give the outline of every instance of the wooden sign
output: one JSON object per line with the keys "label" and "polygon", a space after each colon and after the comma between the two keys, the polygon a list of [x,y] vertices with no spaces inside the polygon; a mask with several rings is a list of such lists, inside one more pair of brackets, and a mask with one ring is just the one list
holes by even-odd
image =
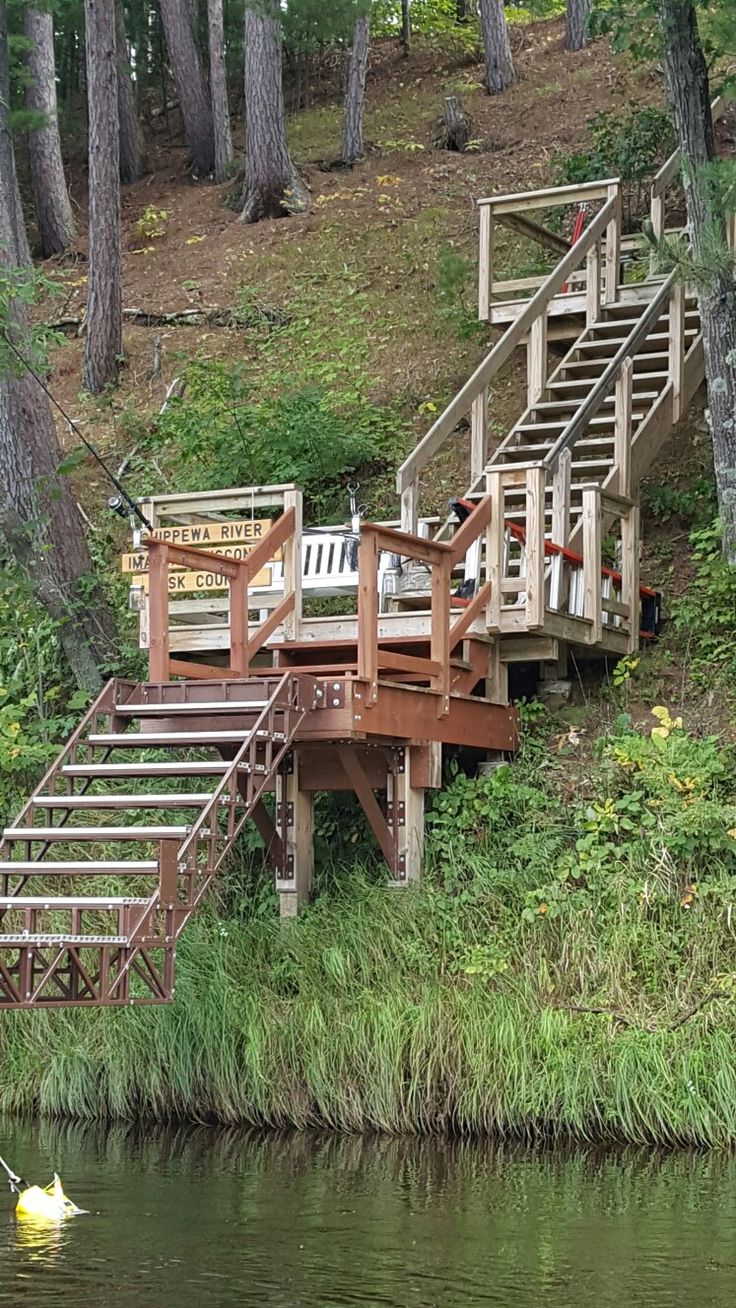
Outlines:
{"label": "wooden sign", "polygon": [[[122,556],[121,569],[124,573],[131,573],[140,574],[148,571],[150,564],[150,555],[148,550],[142,550],[135,553],[126,553]],[[236,559],[245,559],[257,542],[253,541],[245,544],[231,546],[217,545],[211,547],[209,552],[225,557]],[[280,559],[283,551],[279,550],[275,552],[274,559]],[[177,565],[170,564],[171,571],[177,570]]]}
{"label": "wooden sign", "polygon": [[[182,595],[200,591],[226,590],[229,586],[229,578],[210,570],[186,571],[170,572],[168,578],[168,591],[170,596]],[[272,579],[270,567],[265,567],[250,581],[250,586],[269,586]],[[149,591],[149,577],[148,572],[131,577],[131,585],[141,587],[146,595]]]}
{"label": "wooden sign", "polygon": [[235,544],[249,542],[253,545],[263,538],[272,525],[271,519],[216,521],[155,529],[151,534],[154,538],[185,547],[207,547],[219,543]]}

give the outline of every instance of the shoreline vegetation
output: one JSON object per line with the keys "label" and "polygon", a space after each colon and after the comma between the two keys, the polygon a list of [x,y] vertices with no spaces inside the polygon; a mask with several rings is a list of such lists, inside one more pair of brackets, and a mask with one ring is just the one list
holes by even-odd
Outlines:
{"label": "shoreline vegetation", "polygon": [[86,1119],[152,1119],[355,1132],[478,1135],[539,1140],[725,1146],[736,1141],[736,985],[733,908],[736,897],[736,797],[732,748],[715,737],[696,738],[663,706],[638,730],[624,713],[593,743],[533,705],[524,709],[527,736],[518,762],[477,780],[458,772],[434,803],[427,872],[420,889],[388,893],[376,868],[355,854],[361,832],[343,829],[345,855],[323,863],[315,901],[297,922],[282,928],[273,915],[270,886],[251,850],[223,881],[222,896],[190,924],[177,953],[177,997],[172,1007],[6,1014],[0,1026],[0,1111]]}

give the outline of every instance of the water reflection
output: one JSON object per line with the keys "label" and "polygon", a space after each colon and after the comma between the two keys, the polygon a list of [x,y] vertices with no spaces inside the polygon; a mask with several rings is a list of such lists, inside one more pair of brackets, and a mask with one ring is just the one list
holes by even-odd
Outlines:
{"label": "water reflection", "polygon": [[28,1261],[50,1264],[57,1260],[63,1249],[69,1242],[70,1234],[68,1230],[70,1219],[61,1219],[55,1223],[27,1217],[12,1219],[13,1241],[16,1249],[24,1250]]}
{"label": "water reflection", "polygon": [[72,1296],[95,1308],[231,1308],[347,1308],[351,1305],[398,1308],[464,1308],[481,1303],[513,1308],[606,1308],[628,1303],[647,1308],[702,1304],[731,1308],[736,1264],[736,1160],[727,1156],[588,1149],[565,1152],[472,1142],[259,1135],[204,1127],[163,1130],[118,1124],[86,1127],[46,1121],[39,1124],[0,1124],[0,1149],[24,1175],[35,1177],[58,1165],[76,1200],[93,1212],[51,1230],[33,1231],[10,1220],[0,1226],[0,1305],[39,1307]]}

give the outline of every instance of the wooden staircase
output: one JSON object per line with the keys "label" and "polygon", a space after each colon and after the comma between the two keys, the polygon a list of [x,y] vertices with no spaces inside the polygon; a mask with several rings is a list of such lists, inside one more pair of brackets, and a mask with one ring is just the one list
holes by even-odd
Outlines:
{"label": "wooden staircase", "polygon": [[173,998],[176,941],[249,818],[258,817],[262,794],[272,781],[306,713],[315,706],[315,683],[312,677],[285,672],[241,681],[178,682],[139,685],[121,680],[110,681],[13,824],[4,831],[0,851],[0,1008],[115,1005],[164,1002]]}

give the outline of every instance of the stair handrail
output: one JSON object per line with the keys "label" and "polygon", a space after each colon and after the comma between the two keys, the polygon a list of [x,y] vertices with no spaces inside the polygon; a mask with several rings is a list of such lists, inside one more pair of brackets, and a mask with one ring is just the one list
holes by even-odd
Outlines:
{"label": "stair handrail", "polygon": [[479,576],[477,592],[453,623],[451,612],[451,580],[453,570],[465,556],[469,548],[489,526],[491,514],[491,498],[484,497],[456,533],[451,543],[428,539],[372,523],[362,523],[359,551],[358,626],[358,678],[368,683],[363,697],[366,708],[371,708],[378,700],[379,640],[379,620],[376,570],[380,551],[386,551],[401,558],[415,559],[430,569],[432,582],[430,597],[430,657],[390,651],[381,651],[380,660],[382,667],[426,679],[439,698],[438,716],[444,716],[450,708],[450,654],[478,616],[484,613],[490,594],[489,582],[482,584]]}
{"label": "stair handrail", "polygon": [[[292,503],[274,521],[273,525],[243,559],[228,558],[205,550],[195,550],[153,536],[143,537],[141,547],[149,550],[149,604],[150,626],[149,651],[149,681],[167,682],[173,673],[187,676],[210,675],[209,665],[190,664],[170,658],[168,575],[170,563],[198,569],[207,564],[228,582],[230,591],[230,667],[220,673],[235,677],[248,676],[252,658],[281,623],[291,622],[290,637],[297,636],[301,614],[302,574],[301,556],[301,513],[298,503]],[[249,588],[257,574],[283,547],[285,555],[284,596],[252,634],[249,625]]]}
{"label": "stair handrail", "polygon": [[[650,218],[653,235],[656,240],[661,240],[665,231],[665,194],[679,173],[681,165],[681,151],[678,146],[671,154],[654,177],[651,188],[650,209]],[[714,125],[725,112],[727,104],[726,95],[719,95],[711,101],[711,114]]]}
{"label": "stair handrail", "polygon": [[542,460],[542,467],[551,472],[556,471],[561,454],[572,447],[585,430],[615,385],[627,359],[633,359],[652,327],[661,317],[664,304],[670,301],[679,283],[680,273],[675,268],[658,288],[649,304],[594,386]]}
{"label": "stair handrail", "polygon": [[418,516],[418,482],[421,471],[455,429],[458,422],[481,397],[492,379],[508,360],[541,315],[545,315],[550,302],[576,269],[600,241],[607,228],[620,214],[618,190],[602,207],[576,243],[554,269],[514,322],[504,333],[397,471],[396,487],[401,499],[401,518],[403,530],[412,533],[415,529]]}

